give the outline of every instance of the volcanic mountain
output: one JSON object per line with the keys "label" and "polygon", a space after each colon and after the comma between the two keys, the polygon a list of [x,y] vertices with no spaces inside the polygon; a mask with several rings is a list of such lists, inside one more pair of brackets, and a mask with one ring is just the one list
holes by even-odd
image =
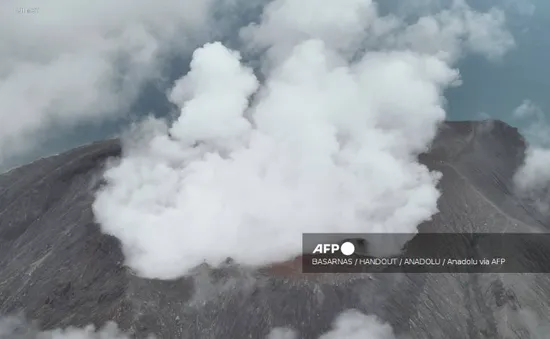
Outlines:
{"label": "volcanic mountain", "polygon": [[[42,159],[0,175],[0,314],[12,314],[23,311],[28,319],[37,320],[44,329],[72,326],[100,325],[114,320],[122,329],[141,338],[151,333],[163,338],[263,338],[275,327],[289,327],[299,332],[303,338],[315,338],[328,330],[335,316],[344,310],[354,308],[366,314],[374,314],[391,325],[399,338],[539,338],[546,319],[550,319],[550,277],[546,274],[430,274],[415,274],[331,275],[317,280],[301,274],[296,261],[254,270],[231,266],[222,269],[198,268],[194,275],[173,281],[148,280],[138,277],[124,266],[124,259],[117,239],[101,233],[91,210],[95,190],[102,185],[102,171],[107,160],[121,156],[119,140],[108,140],[80,147],[59,155]],[[513,175],[523,161],[526,145],[518,130],[500,121],[448,122],[442,125],[430,151],[420,156],[420,162],[443,174],[439,185],[442,195],[438,203],[439,213],[418,227],[423,231],[470,232],[542,232],[550,228],[550,220],[514,193]]]}

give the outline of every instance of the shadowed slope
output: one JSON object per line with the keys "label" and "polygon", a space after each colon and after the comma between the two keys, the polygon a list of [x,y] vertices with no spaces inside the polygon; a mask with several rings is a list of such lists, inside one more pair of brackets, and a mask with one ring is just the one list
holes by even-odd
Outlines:
{"label": "shadowed slope", "polygon": [[[114,319],[122,328],[143,336],[152,331],[163,338],[262,338],[275,326],[289,326],[301,332],[304,338],[314,338],[328,329],[333,319],[340,311],[351,308],[378,315],[393,326],[397,334],[408,335],[412,338],[528,338],[540,319],[549,319],[550,280],[546,274],[377,274],[370,279],[363,275],[334,275],[319,279],[296,279],[296,265],[280,265],[266,274],[233,267],[215,271],[202,267],[191,277],[174,281],[156,281],[137,278],[123,266],[123,258],[116,239],[100,233],[91,211],[94,189],[100,184],[102,164],[109,158],[121,154],[118,141],[106,141],[82,147],[54,157],[44,159],[0,175],[0,315],[24,310],[29,318],[39,320],[45,328],[73,325],[82,326],[92,322],[99,325]],[[525,145],[518,131],[499,121],[490,126],[486,123],[454,122],[444,125],[430,152],[421,156],[421,161],[432,169],[443,172],[440,188],[443,194],[439,201],[440,213],[421,226],[422,231],[476,231],[485,232],[546,230],[550,223],[513,195],[512,175],[523,158]]]}

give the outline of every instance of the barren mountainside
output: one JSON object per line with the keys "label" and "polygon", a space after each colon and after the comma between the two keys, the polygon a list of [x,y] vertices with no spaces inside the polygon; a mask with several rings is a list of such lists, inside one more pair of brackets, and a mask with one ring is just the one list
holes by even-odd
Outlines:
{"label": "barren mountainside", "polygon": [[[140,278],[124,267],[124,259],[116,239],[102,234],[94,220],[91,208],[94,190],[101,185],[103,167],[108,159],[120,155],[121,149],[118,140],[108,140],[80,147],[59,155],[42,159],[0,175],[0,314],[12,314],[23,311],[29,319],[36,319],[43,328],[74,326],[101,325],[110,320],[116,321],[121,328],[142,337],[152,332],[162,338],[264,338],[273,327],[283,326],[295,329],[305,338],[315,338],[328,330],[335,316],[344,309],[355,308],[366,314],[375,314],[392,325],[397,335],[409,338],[538,338],[550,316],[550,280],[547,274],[393,274],[327,276],[321,279],[309,279],[298,274],[274,274],[271,270],[252,271],[234,267],[219,270],[199,269],[194,276],[173,281],[159,281]],[[421,162],[443,174],[440,185],[439,213],[419,227],[422,231],[445,232],[522,232],[545,231],[550,227],[550,221],[514,194],[512,176],[523,160],[526,145],[517,130],[499,121],[489,122],[448,122],[443,125],[429,152],[420,156]]]}

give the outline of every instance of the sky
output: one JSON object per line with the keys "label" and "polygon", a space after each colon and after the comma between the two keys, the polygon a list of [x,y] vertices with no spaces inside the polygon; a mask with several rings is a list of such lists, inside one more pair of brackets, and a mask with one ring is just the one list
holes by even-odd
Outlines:
{"label": "sky", "polygon": [[449,102],[449,116],[453,119],[462,120],[479,119],[479,115],[488,115],[494,118],[503,120],[513,125],[525,128],[526,122],[520,122],[513,118],[513,112],[525,99],[536,103],[543,111],[548,112],[550,108],[550,98],[547,93],[550,83],[550,68],[543,66],[550,58],[550,41],[547,37],[547,33],[550,29],[550,3],[541,0],[532,2],[534,9],[532,14],[511,13],[508,17],[510,27],[515,39],[517,46],[512,50],[498,63],[490,63],[475,57],[465,58],[459,65],[464,83],[461,87],[451,89],[447,94]]}

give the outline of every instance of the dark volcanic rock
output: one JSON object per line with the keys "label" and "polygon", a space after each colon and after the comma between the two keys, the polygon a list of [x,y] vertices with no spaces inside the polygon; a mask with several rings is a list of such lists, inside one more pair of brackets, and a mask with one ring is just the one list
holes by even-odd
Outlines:
{"label": "dark volcanic rock", "polygon": [[[102,234],[94,222],[91,207],[93,192],[101,183],[101,169],[106,160],[120,154],[119,142],[113,140],[88,145],[54,157],[43,159],[0,175],[0,315],[24,311],[28,318],[38,320],[43,328],[82,326],[92,323],[101,325],[110,320],[116,321],[123,329],[142,337],[152,332],[163,338],[263,338],[273,327],[287,326],[298,330],[304,338],[314,338],[326,331],[337,314],[347,308],[356,308],[368,314],[375,314],[391,324],[398,335],[406,335],[412,338],[528,338],[549,319],[550,280],[547,274],[377,274],[370,278],[363,275],[345,275],[322,279],[298,279],[291,275],[269,275],[233,268],[214,272],[202,267],[193,277],[171,281],[157,281],[138,278],[123,266],[123,257],[116,239]],[[497,120],[491,127],[486,123],[456,122],[444,124],[430,152],[421,156],[421,162],[444,174],[440,186],[443,194],[439,202],[440,213],[420,227],[424,230],[433,231],[527,232],[547,229],[550,222],[513,194],[512,176],[523,158],[525,145],[517,130]]]}

